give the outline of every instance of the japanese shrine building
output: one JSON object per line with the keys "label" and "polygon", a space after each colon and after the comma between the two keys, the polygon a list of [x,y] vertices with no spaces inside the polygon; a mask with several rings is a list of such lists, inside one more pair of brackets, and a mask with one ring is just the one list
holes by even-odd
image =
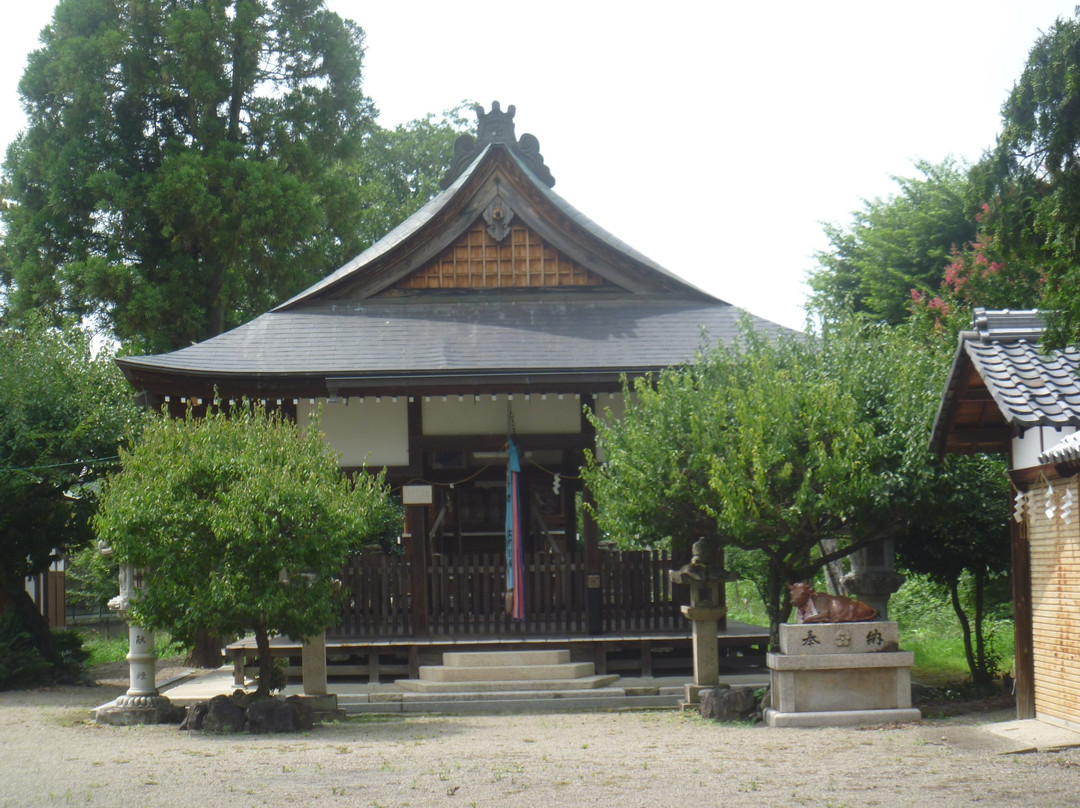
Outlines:
{"label": "japanese shrine building", "polygon": [[[423,556],[500,550],[503,543],[505,444],[511,434],[522,454],[526,520],[531,550],[572,553],[582,535],[587,568],[599,565],[596,530],[576,522],[582,452],[595,444],[582,407],[621,412],[621,381],[691,361],[704,340],[728,342],[736,335],[743,312],[678,278],[599,227],[552,191],[554,180],[532,135],[515,136],[512,106],[504,113],[496,102],[486,114],[480,107],[478,137],[461,136],[442,193],[360,255],[279,306],[232,331],[171,353],[117,359],[126,377],[151,407],[166,404],[177,414],[191,401],[205,406],[213,397],[264,399],[304,424],[321,409],[321,427],[348,469],[385,467],[392,486],[416,483],[434,486],[432,506],[409,514],[422,520]],[[753,328],[776,334],[780,325],[750,317]]]}

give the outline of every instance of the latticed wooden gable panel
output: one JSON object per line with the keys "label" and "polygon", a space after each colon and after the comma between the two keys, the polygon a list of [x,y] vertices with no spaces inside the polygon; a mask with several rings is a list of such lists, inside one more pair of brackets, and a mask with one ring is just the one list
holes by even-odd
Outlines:
{"label": "latticed wooden gable panel", "polygon": [[483,220],[479,220],[457,242],[444,250],[424,267],[400,281],[393,288],[397,290],[477,289],[510,288],[591,287],[608,285],[606,281],[558,251],[525,225],[512,224],[509,232],[500,242],[490,235]]}

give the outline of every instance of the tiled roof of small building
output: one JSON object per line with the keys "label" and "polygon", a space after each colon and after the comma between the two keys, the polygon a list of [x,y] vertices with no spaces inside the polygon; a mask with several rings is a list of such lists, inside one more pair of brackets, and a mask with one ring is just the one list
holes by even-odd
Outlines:
{"label": "tiled roof of small building", "polygon": [[1073,346],[1060,351],[1045,352],[1039,344],[1046,326],[1038,311],[991,311],[975,309],[973,331],[962,332],[934,425],[929,448],[934,451],[1005,451],[1011,437],[1035,427],[1080,427],[1080,350]]}
{"label": "tiled roof of small building", "polygon": [[975,324],[977,331],[963,340],[963,346],[993,399],[1008,422],[1021,429],[1037,426],[1080,426],[1080,380],[1078,376],[1080,353],[1074,346],[1061,351],[1044,352],[1038,344],[1045,326],[1036,311],[991,312],[976,309]]}

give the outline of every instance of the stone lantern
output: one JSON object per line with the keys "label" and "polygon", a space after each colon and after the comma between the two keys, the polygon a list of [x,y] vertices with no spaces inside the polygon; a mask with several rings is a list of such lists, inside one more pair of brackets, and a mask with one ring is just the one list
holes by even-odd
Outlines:
{"label": "stone lantern", "polygon": [[694,682],[686,686],[686,697],[683,707],[700,703],[700,690],[719,687],[719,657],[717,637],[719,622],[727,616],[721,589],[727,581],[735,579],[735,574],[726,572],[719,562],[717,550],[702,538],[693,544],[691,562],[680,569],[670,571],[671,583],[688,585],[690,592],[690,603],[681,609],[684,616],[691,620],[694,666]]}
{"label": "stone lantern", "polygon": [[848,590],[857,594],[860,600],[877,610],[880,620],[888,620],[887,606],[890,596],[898,590],[905,580],[905,576],[895,571],[895,552],[893,539],[886,539],[855,551],[849,557],[852,570],[843,577],[843,584]]}
{"label": "stone lantern", "polygon": [[[160,695],[156,685],[156,653],[154,632],[128,621],[129,651],[126,658],[129,665],[129,687],[125,694],[96,711],[95,720],[100,724],[121,725],[171,723],[181,720],[184,708],[175,707],[167,697]],[[121,564],[119,573],[120,593],[109,601],[108,606],[115,611],[126,621],[129,606],[135,591],[135,569],[129,564]],[[110,548],[103,548],[102,552],[107,555],[112,553]]]}

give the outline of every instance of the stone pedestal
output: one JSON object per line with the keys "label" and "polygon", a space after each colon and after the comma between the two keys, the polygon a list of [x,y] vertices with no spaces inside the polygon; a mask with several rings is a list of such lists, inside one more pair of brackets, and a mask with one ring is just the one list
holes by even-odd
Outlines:
{"label": "stone pedestal", "polygon": [[315,696],[322,696],[327,694],[327,679],[326,642],[325,631],[311,638],[302,647],[302,678],[304,695]]}
{"label": "stone pedestal", "polygon": [[913,653],[898,650],[898,631],[896,623],[877,621],[856,623],[792,624],[780,626],[780,653],[768,653],[767,660],[771,673],[770,706],[764,712],[765,723],[771,727],[845,726],[921,720],[920,711],[911,706],[910,670],[913,660]]}

